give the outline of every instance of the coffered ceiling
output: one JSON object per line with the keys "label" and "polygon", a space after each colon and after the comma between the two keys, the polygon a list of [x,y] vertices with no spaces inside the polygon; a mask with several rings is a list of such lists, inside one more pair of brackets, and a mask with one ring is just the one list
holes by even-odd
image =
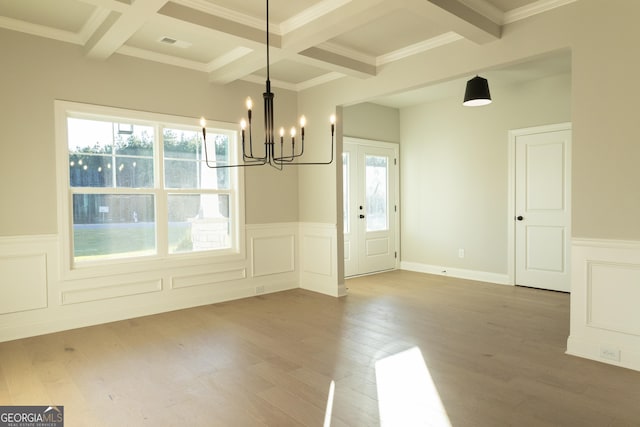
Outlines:
{"label": "coffered ceiling", "polygon": [[[294,90],[300,90],[347,75],[362,78],[374,77],[382,65],[464,38],[478,44],[489,43],[500,38],[502,25],[528,17],[576,0],[270,0],[270,76],[273,85]],[[265,0],[0,0],[0,27],[80,45],[88,58],[103,61],[117,53],[196,70],[209,74],[210,81],[223,84],[240,79],[263,83],[266,77],[266,35]]]}

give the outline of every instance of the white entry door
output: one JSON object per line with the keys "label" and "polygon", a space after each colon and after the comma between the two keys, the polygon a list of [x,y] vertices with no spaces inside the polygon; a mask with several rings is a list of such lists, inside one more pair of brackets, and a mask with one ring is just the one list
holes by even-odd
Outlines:
{"label": "white entry door", "polygon": [[570,188],[571,130],[569,124],[552,127],[533,128],[515,132],[515,212],[514,216],[515,232],[515,284],[520,285],[566,292],[570,292],[569,255],[571,233]]}
{"label": "white entry door", "polygon": [[365,274],[397,268],[398,256],[397,240],[398,216],[397,186],[398,182],[397,146],[393,144],[345,138],[343,153],[344,230],[345,252],[345,277]]}

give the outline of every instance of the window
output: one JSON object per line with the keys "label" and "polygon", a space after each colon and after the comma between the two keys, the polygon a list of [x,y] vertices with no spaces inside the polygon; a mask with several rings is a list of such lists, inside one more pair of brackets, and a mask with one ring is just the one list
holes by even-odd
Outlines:
{"label": "window", "polygon": [[58,102],[57,109],[58,126],[62,131],[57,138],[64,140],[64,154],[59,155],[64,169],[68,169],[68,175],[61,179],[68,207],[62,211],[68,225],[68,247],[72,265],[106,260],[150,257],[185,256],[189,254],[213,255],[237,253],[239,249],[239,230],[242,220],[239,174],[234,170],[208,168],[205,159],[205,150],[210,162],[222,164],[234,161],[237,128],[221,124],[208,127],[206,148],[196,120],[72,103]]}

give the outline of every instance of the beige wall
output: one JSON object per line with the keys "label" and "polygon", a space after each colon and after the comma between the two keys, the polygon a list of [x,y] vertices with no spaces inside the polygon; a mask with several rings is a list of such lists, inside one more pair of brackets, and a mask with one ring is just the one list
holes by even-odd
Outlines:
{"label": "beige wall", "polygon": [[[460,98],[450,98],[400,110],[401,136],[401,244],[402,261],[414,263],[475,271],[507,274],[507,227],[512,221],[507,213],[508,191],[508,130],[570,121],[570,75],[560,75],[515,86],[491,88],[494,103],[484,107],[473,108],[463,107]],[[464,259],[458,258],[458,249],[465,249]]]}
{"label": "beige wall", "polygon": [[344,136],[381,141],[392,142],[400,142],[400,113],[398,109],[383,106],[371,103],[363,103],[343,108],[343,132]]}
{"label": "beige wall", "polygon": [[[0,30],[0,50],[4,58],[0,70],[0,130],[0,168],[3,178],[0,182],[2,205],[0,212],[0,236],[51,234],[57,233],[56,210],[56,187],[54,139],[54,99],[60,99],[198,118],[203,115],[212,120],[237,123],[244,113],[244,99],[250,94],[259,104],[263,87],[243,82],[222,86],[209,84],[206,74],[136,59],[116,54],[105,61],[86,60],[80,47],[8,31]],[[282,173],[254,167],[246,172],[246,222],[250,224],[298,221],[297,173],[295,169]],[[296,120],[296,96],[291,91],[277,90],[276,118],[293,124]],[[262,123],[258,122],[256,128],[257,142],[262,141]]]}
{"label": "beige wall", "polygon": [[580,237],[633,240],[640,240],[640,194],[638,187],[640,180],[640,156],[638,106],[640,90],[637,80],[640,75],[640,53],[638,49],[640,29],[636,20],[640,14],[640,1],[618,0],[603,2],[591,0],[581,1],[574,20],[578,23],[575,30],[576,41],[573,58],[573,101],[572,109],[574,117],[573,178],[573,236]]}
{"label": "beige wall", "polygon": [[[640,2],[617,0],[604,2],[597,0],[581,0],[533,17],[505,26],[500,40],[480,46],[463,40],[385,66],[375,78],[365,79],[345,78],[303,92],[298,96],[301,110],[311,106],[316,110],[369,101],[376,97],[457,77],[468,76],[484,69],[500,66],[563,49],[570,49],[572,54],[571,121],[573,125],[573,236],[640,240],[640,227],[637,222],[640,212],[637,184],[640,180],[640,147],[635,140],[639,129],[635,104],[639,97],[640,87],[633,83],[640,72],[640,60],[636,46],[640,31],[634,20],[640,13]],[[303,221],[309,218],[329,223],[336,222],[335,210],[326,210],[326,216],[317,217],[319,199],[301,198],[300,216]],[[314,189],[311,178],[303,174],[300,181],[300,193],[307,193]],[[338,193],[340,189],[331,177],[325,176],[330,191]]]}
{"label": "beige wall", "polygon": [[[375,100],[375,98],[448,80],[472,75],[481,70],[516,62],[528,60],[532,57],[571,48],[571,25],[576,25],[575,20],[577,2],[527,20],[516,22],[505,27],[505,37],[497,41],[484,45],[479,45],[463,40],[388,64],[381,68],[377,77],[367,79],[345,78],[301,92],[298,103],[301,111],[325,111],[334,109],[336,105],[351,105]],[[299,213],[302,222],[312,218],[316,222],[335,223],[341,220],[332,209],[323,210],[321,205],[325,203],[325,199],[319,200],[312,197],[301,197]],[[300,170],[300,194],[312,194],[318,191],[313,181],[313,175],[305,170]],[[324,169],[322,178],[327,184],[328,191],[340,195],[341,188],[335,181],[337,165],[333,165],[331,173]],[[311,113],[307,116],[312,120],[319,120]],[[326,212],[321,217],[318,212]]]}

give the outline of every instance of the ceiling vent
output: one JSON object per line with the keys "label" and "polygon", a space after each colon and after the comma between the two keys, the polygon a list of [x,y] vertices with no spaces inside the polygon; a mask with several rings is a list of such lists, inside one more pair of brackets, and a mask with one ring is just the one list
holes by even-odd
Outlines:
{"label": "ceiling vent", "polygon": [[166,44],[173,45],[177,42],[177,40],[166,36],[163,36],[159,41]]}
{"label": "ceiling vent", "polygon": [[188,42],[183,41],[167,36],[163,36],[157,40],[159,41],[157,42],[164,44],[181,48],[187,48],[191,46],[192,44]]}

